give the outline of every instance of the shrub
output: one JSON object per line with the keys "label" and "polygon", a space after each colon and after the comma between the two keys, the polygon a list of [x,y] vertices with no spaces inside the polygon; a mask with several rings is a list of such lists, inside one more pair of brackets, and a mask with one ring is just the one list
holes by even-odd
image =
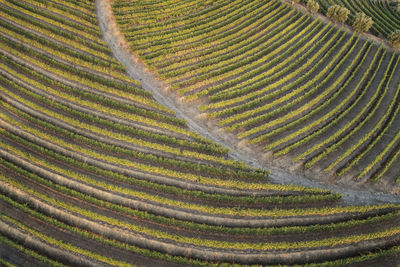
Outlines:
{"label": "shrub", "polygon": [[389,40],[393,47],[398,48],[400,48],[400,30],[396,30],[389,35]]}
{"label": "shrub", "polygon": [[367,16],[367,15],[362,12],[358,12],[360,13],[357,13],[353,22],[353,24],[352,26],[355,31],[360,32],[367,32],[370,28],[374,22],[373,22],[372,18]]}
{"label": "shrub", "polygon": [[328,8],[327,16],[333,20],[339,22],[344,23],[347,19],[350,12],[348,9],[339,5],[333,5]]}
{"label": "shrub", "polygon": [[296,3],[300,3],[300,0],[291,0],[292,5]]}
{"label": "shrub", "polygon": [[319,4],[314,0],[308,0],[307,3],[307,7],[310,11],[313,14],[317,13],[319,9]]}

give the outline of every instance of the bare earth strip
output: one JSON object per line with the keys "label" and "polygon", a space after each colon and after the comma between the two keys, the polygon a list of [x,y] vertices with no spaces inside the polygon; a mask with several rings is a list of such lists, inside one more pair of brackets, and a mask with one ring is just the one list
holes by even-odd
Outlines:
{"label": "bare earth strip", "polygon": [[130,53],[129,47],[119,29],[116,22],[111,8],[112,0],[96,0],[96,12],[104,40],[107,42],[117,60],[126,66],[128,74],[133,78],[141,82],[143,88],[151,92],[156,100],[161,104],[176,112],[177,117],[186,120],[189,128],[207,138],[231,150],[230,155],[233,158],[245,162],[249,165],[270,170],[270,181],[274,183],[285,184],[291,184],[328,189],[334,192],[342,194],[343,203],[349,205],[388,203],[400,203],[400,196],[379,192],[372,192],[365,189],[357,188],[348,188],[350,185],[337,185],[323,181],[328,180],[328,175],[321,174],[308,177],[293,173],[301,171],[297,166],[290,166],[290,159],[287,160],[287,166],[286,170],[272,165],[270,161],[263,151],[255,145],[251,145],[239,140],[232,134],[224,131],[218,127],[215,120],[210,120],[198,112],[197,105],[182,102],[177,94],[171,91],[169,87],[155,76],[136,55]]}

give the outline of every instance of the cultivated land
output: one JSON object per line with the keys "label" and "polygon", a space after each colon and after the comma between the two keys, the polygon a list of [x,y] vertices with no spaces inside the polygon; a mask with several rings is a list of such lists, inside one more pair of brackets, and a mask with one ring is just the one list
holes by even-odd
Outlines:
{"label": "cultivated land", "polygon": [[400,29],[400,13],[396,9],[395,1],[389,2],[388,1],[372,0],[361,1],[357,0],[352,1],[340,0],[319,0],[320,5],[321,9],[321,13],[326,14],[327,10],[331,5],[338,4],[345,7],[349,9],[350,13],[349,18],[350,25],[358,12],[362,12],[373,19],[374,23],[370,30],[373,34],[379,37],[387,38],[393,31]]}
{"label": "cultivated land", "polygon": [[[183,103],[175,112],[157,102],[166,92],[159,87],[146,91],[138,80],[149,81],[139,69],[132,68],[118,51],[110,22],[111,3],[107,1],[71,0],[0,0],[0,264],[8,266],[116,266],[143,265],[152,266],[257,264],[274,265],[342,266],[346,264],[390,265],[399,262],[400,239],[399,206],[395,204],[344,206],[338,194],[318,188],[270,183],[268,170],[253,167],[233,159],[232,155],[240,155],[191,130],[186,121],[176,117],[188,117]],[[287,149],[291,133],[297,133],[293,140],[327,140],[334,137],[332,128],[343,131],[342,143],[335,142],[331,145],[343,146],[353,138],[365,141],[346,154],[327,153],[321,161],[330,166],[329,158],[338,161],[333,172],[345,169],[336,167],[349,158],[349,172],[358,167],[367,171],[364,159],[375,153],[371,170],[378,166],[379,154],[385,170],[381,179],[394,187],[393,178],[397,157],[389,164],[385,153],[396,154],[398,118],[399,55],[313,18],[277,1],[116,1],[113,6],[118,21],[129,42],[144,49],[133,50],[172,88],[178,90],[190,104],[217,118],[221,125],[250,140],[256,140],[258,131],[266,118],[275,118],[274,128],[260,130],[262,134],[275,133],[255,144],[267,146],[281,140],[276,151]],[[235,122],[251,121],[242,114],[259,109],[260,119],[254,116],[254,123],[234,129]],[[286,152],[290,156],[306,147],[305,143]],[[379,151],[374,147],[385,142],[391,143]],[[241,109],[256,99],[261,100],[258,104]],[[188,116],[191,127],[203,133],[204,127],[196,128]],[[327,130],[314,136],[314,127]],[[341,126],[340,115],[344,121],[357,125]],[[215,139],[212,128],[206,136]],[[115,60],[113,52],[127,67]],[[162,103],[174,106],[167,98]],[[306,165],[318,156],[311,156]],[[211,101],[203,103],[205,95]]]}
{"label": "cultivated land", "polygon": [[116,20],[132,52],[140,58],[172,92],[176,92],[190,106],[197,106],[206,118],[215,122],[217,126],[234,135],[241,144],[259,152],[259,157],[290,170],[296,165],[295,173],[302,172],[311,177],[329,177],[340,184],[371,187],[390,192],[398,192],[399,165],[399,103],[400,75],[399,54],[386,46],[377,44],[357,34],[346,31],[331,22],[324,22],[278,1],[235,1],[211,3],[186,1],[169,5],[167,9],[162,5],[145,8],[134,1],[116,1],[113,6]]}

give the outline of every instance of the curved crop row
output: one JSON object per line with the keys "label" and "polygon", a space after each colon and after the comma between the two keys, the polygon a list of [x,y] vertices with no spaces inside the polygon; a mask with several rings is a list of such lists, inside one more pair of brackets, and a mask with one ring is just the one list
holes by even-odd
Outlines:
{"label": "curved crop row", "polygon": [[364,1],[356,0],[320,0],[318,1],[320,4],[322,13],[326,15],[328,8],[333,5],[338,5],[342,6],[346,8],[350,11],[348,23],[351,25],[353,21],[356,14],[362,12],[368,16],[372,18],[373,22],[374,22],[371,28],[371,32],[378,36],[381,36],[386,38],[393,32],[400,29],[400,18],[398,14],[394,8],[387,6],[388,1],[384,1],[378,0],[379,1],[371,0]]}
{"label": "curved crop row", "polygon": [[[268,171],[254,168],[232,159],[226,149],[191,131],[183,120],[177,118],[174,112],[157,103],[150,94],[124,73],[125,68],[115,60],[101,38],[93,2],[89,0],[1,0],[0,8],[0,264],[19,265],[24,261],[34,265],[67,266],[122,266],[167,264],[171,266],[179,265],[286,264],[303,264],[333,266],[366,261],[371,262],[381,257],[397,257],[400,242],[399,205],[346,206],[341,203],[339,195],[326,190],[268,183]],[[193,98],[202,96],[203,88],[197,83],[207,77],[209,84],[223,86],[210,92],[216,103],[228,95],[233,99],[244,96],[250,91],[239,89],[231,94],[228,90],[230,81],[239,87],[242,82],[263,82],[267,79],[287,85],[306,71],[310,74],[297,84],[305,90],[298,90],[299,101],[287,100],[291,112],[321,91],[321,86],[307,87],[307,79],[317,72],[314,63],[321,59],[333,74],[327,70],[316,77],[314,83],[337,80],[330,91],[313,101],[313,105],[325,108],[341,94],[364,67],[363,62],[369,62],[368,69],[385,55],[371,44],[274,1],[228,1],[158,0],[130,1],[122,0],[115,4],[122,27],[137,42],[134,46],[184,93]],[[397,114],[398,105],[393,105],[382,133],[391,132],[397,121],[391,115]],[[241,79],[237,61],[248,67],[249,75]],[[303,65],[302,70],[286,80],[281,80],[289,71]],[[388,75],[397,69],[397,58],[392,56]],[[262,92],[266,98],[277,100],[278,94]],[[349,98],[348,103],[364,90],[359,87]],[[391,79],[381,85],[391,88],[396,79]],[[269,67],[276,67],[280,74],[270,71]],[[309,56],[313,56],[312,61],[302,64]],[[366,60],[371,53],[375,55],[374,60]],[[389,147],[397,147],[397,141],[392,141]],[[1,253],[4,247],[10,252],[6,255]],[[225,109],[222,105],[209,110]],[[381,160],[386,161],[387,150]]]}
{"label": "curved crop row", "polygon": [[[227,5],[220,3],[197,10],[199,16],[194,12],[183,13],[191,2],[182,2],[179,6],[182,11],[178,17],[164,18],[157,5],[145,12],[138,4],[124,2],[119,9],[120,1],[113,2],[115,17],[133,53],[137,54],[169,87],[183,95],[184,100],[201,102],[199,109],[207,114],[209,118],[217,119],[217,124],[228,131],[234,131],[238,139],[264,148],[267,153],[271,152],[277,156],[287,156],[316,171],[325,170],[331,175],[370,183],[380,177],[394,186],[399,173],[390,170],[396,168],[390,155],[397,155],[397,128],[390,128],[396,120],[396,108],[394,104],[397,94],[399,79],[397,63],[398,55],[394,52],[384,52],[370,41],[351,34],[328,23],[324,23],[277,1],[267,0],[256,3],[249,1]],[[362,2],[355,6],[383,18],[385,10],[375,11],[369,6],[380,2]],[[396,24],[382,19],[384,24],[393,31]],[[382,95],[386,90],[391,93],[386,96],[394,101],[391,106]],[[393,139],[383,138],[389,130]],[[387,53],[383,61],[377,61],[383,53]],[[211,11],[205,16],[200,16],[205,9]],[[125,14],[123,10],[130,10],[130,19]],[[236,19],[240,12],[247,14]],[[387,147],[382,152],[376,151],[383,147]],[[148,21],[142,14],[153,19]],[[378,172],[389,174],[383,177]]]}

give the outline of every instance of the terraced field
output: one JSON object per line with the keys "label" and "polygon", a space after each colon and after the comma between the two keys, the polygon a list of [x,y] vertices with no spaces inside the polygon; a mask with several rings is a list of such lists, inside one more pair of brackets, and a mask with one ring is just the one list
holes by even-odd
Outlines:
{"label": "terraced field", "polygon": [[331,23],[325,23],[293,8],[287,4],[272,0],[259,1],[199,2],[189,1],[154,3],[148,8],[135,1],[117,0],[113,5],[116,20],[132,51],[174,91],[192,105],[199,105],[200,111],[206,113],[209,119],[216,119],[218,126],[235,134],[242,143],[254,144],[268,155],[274,155],[275,161],[287,166],[294,164],[301,166],[312,176],[330,176],[344,184],[381,182],[375,187],[397,193],[400,170],[399,121],[400,57],[393,50],[346,31]]}
{"label": "terraced field", "polygon": [[[0,0],[0,264],[7,266],[118,266],[144,265],[153,266],[258,264],[275,265],[342,266],[346,264],[392,264],[399,261],[400,239],[400,211],[398,205],[344,206],[338,194],[319,189],[269,183],[267,170],[255,169],[232,159],[226,149],[190,130],[186,122],[176,117],[175,113],[155,101],[151,93],[142,89],[141,84],[126,75],[126,68],[116,61],[102,38],[93,2],[89,0]],[[279,77],[291,69],[284,64],[291,62],[287,54],[314,59],[300,71],[316,73],[313,62],[319,60],[333,72],[317,76],[327,84],[334,78],[336,82],[324,97],[331,99],[319,111],[333,108],[330,104],[346,96],[355,107],[366,97],[372,109],[376,108],[388,132],[396,130],[398,70],[398,55],[317,21],[275,1],[223,1],[219,3],[192,1],[157,1],[142,2],[117,1],[114,7],[122,13],[133,8],[141,23],[148,21],[151,32],[136,35],[147,39],[166,30],[151,23],[164,20],[172,32],[164,35],[164,41],[177,40],[170,47],[171,59],[184,58],[182,68],[193,68],[179,74],[181,68],[167,63],[165,70],[177,71],[174,85],[192,99],[205,95],[206,81],[217,84],[215,74],[236,62],[227,48],[225,55],[219,47],[230,44],[236,45],[244,67],[247,59],[263,54],[248,73],[264,72]],[[284,82],[290,92],[299,92],[298,102],[286,101],[294,108],[316,94],[321,88],[306,87],[307,79],[298,82],[296,88],[289,88],[295,75]],[[213,38],[209,30],[209,41],[195,34],[212,29],[206,24],[176,32],[186,18],[196,24],[197,15],[214,26],[228,39]],[[206,71],[207,62],[227,55],[227,62]],[[176,47],[190,47],[199,54],[172,54]],[[232,94],[236,91],[210,90],[210,96]],[[270,41],[271,48],[247,51],[249,45],[255,48]],[[150,56],[159,49],[160,40],[148,47]],[[268,71],[268,57],[277,59],[269,64],[285,72]],[[241,75],[220,72],[228,80],[240,79]],[[249,23],[240,34],[232,23]],[[384,101],[391,104],[391,112],[382,112]],[[354,78],[365,75],[368,87]],[[346,94],[343,85],[355,87],[354,91]],[[375,83],[381,89],[372,101]],[[259,35],[249,42],[253,27]],[[306,117],[316,122],[320,112]],[[236,96],[252,97],[245,90]],[[284,37],[280,24],[289,30]],[[152,59],[168,58],[162,53]],[[126,27],[135,19],[128,16]],[[193,73],[201,70],[206,72],[192,77]],[[277,90],[274,99],[281,99]],[[346,108],[337,106],[337,112]],[[186,16],[190,10],[194,17]],[[233,16],[223,17],[224,12]],[[343,69],[355,69],[349,73]]]}

